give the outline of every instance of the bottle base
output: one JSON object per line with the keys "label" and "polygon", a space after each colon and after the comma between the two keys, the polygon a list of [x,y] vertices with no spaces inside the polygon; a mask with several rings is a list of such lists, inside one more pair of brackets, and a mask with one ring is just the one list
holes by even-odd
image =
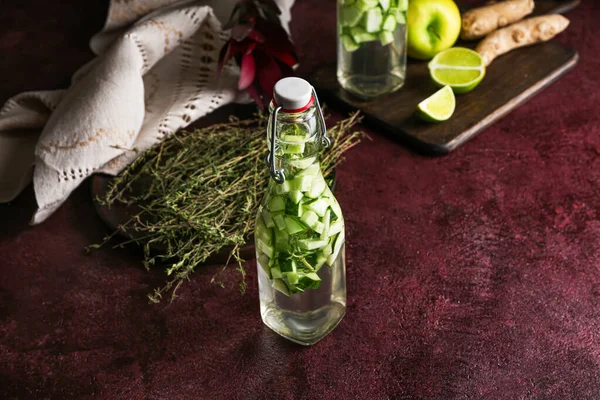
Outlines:
{"label": "bottle base", "polygon": [[370,76],[343,74],[338,74],[338,81],[343,89],[362,100],[370,100],[395,91],[399,89],[404,85],[405,81],[404,77],[393,74],[388,74],[380,76]]}
{"label": "bottle base", "polygon": [[261,312],[263,323],[276,333],[285,338],[296,343],[307,346],[313,345],[329,334],[340,322],[345,314],[346,309],[345,304],[338,302],[333,302],[316,310],[308,312],[295,312],[278,308],[273,303],[265,305]]}

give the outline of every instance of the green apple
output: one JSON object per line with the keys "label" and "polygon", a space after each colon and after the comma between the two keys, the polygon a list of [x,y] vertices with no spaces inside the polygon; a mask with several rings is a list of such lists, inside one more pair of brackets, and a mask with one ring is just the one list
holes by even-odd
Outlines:
{"label": "green apple", "polygon": [[410,57],[423,60],[429,60],[438,53],[448,48],[452,47],[458,38],[461,28],[461,18],[459,10],[456,4],[451,0],[410,0],[407,15],[407,23],[408,35],[407,52]]}

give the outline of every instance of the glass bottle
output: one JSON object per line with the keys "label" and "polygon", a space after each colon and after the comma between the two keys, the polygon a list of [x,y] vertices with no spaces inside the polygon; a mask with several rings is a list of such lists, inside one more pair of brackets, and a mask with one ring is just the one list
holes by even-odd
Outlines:
{"label": "glass bottle", "polygon": [[395,91],[402,87],[405,81],[406,67],[406,40],[407,36],[406,21],[406,11],[408,7],[408,0],[338,0],[337,19],[338,34],[337,77],[340,85],[349,92],[362,99],[367,100]]}
{"label": "glass bottle", "polygon": [[274,98],[269,107],[270,114],[267,139],[269,150],[266,160],[271,176],[266,195],[259,208],[256,220],[255,237],[261,316],[264,323],[274,331],[287,339],[305,345],[312,345],[324,337],[335,328],[345,314],[346,305],[345,252],[345,227],[341,208],[326,182],[320,167],[319,154],[323,146],[329,146],[324,120],[314,88],[305,80],[298,78],[284,78],[274,86]]}

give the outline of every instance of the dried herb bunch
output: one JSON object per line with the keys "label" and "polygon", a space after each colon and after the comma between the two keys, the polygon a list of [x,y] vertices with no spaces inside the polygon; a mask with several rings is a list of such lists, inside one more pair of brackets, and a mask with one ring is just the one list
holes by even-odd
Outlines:
{"label": "dried herb bunch", "polygon": [[[165,285],[148,295],[151,301],[159,302],[165,293],[171,292],[173,300],[177,289],[190,275],[197,266],[207,261],[209,257],[225,249],[231,249],[226,267],[232,258],[236,261],[241,275],[240,288],[243,293],[246,287],[245,272],[239,249],[245,245],[254,229],[254,221],[258,206],[266,190],[269,176],[263,160],[267,150],[265,136],[267,117],[259,113],[254,119],[244,120],[231,119],[228,123],[219,124],[189,132],[178,132],[157,146],[140,155],[133,163],[111,182],[105,196],[96,200],[108,207],[118,203],[136,207],[137,212],[114,233],[106,237],[103,243],[92,247],[97,248],[105,244],[120,232],[126,232],[135,238],[117,245],[121,247],[133,241],[143,247],[145,268],[164,264],[169,278]],[[331,180],[333,170],[342,159],[342,154],[359,142],[361,134],[352,130],[360,118],[357,114],[341,121],[327,131],[334,145],[322,154],[322,167],[326,177]],[[215,275],[213,281],[222,284]]]}

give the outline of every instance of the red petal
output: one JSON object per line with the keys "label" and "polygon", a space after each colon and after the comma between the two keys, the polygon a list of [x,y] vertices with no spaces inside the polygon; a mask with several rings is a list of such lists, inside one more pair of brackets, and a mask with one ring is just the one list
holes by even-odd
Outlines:
{"label": "red petal", "polygon": [[257,87],[258,86],[255,82],[255,84],[250,85],[246,90],[251,97],[253,98],[257,105],[260,109],[264,109],[265,107],[265,103],[263,103],[263,100]]}
{"label": "red petal", "polygon": [[263,35],[255,29],[248,34],[248,38],[261,43],[265,41],[265,39],[264,35]]}
{"label": "red petal", "polygon": [[261,52],[256,52],[257,73],[257,77],[259,85],[265,100],[269,100],[272,98],[273,88],[276,82],[283,77],[282,71],[276,61],[271,57]]}
{"label": "red petal", "polygon": [[251,53],[247,53],[242,57],[241,66],[241,71],[240,78],[238,84],[238,89],[243,90],[247,89],[253,82],[256,74],[256,66],[255,62],[254,57]]}

